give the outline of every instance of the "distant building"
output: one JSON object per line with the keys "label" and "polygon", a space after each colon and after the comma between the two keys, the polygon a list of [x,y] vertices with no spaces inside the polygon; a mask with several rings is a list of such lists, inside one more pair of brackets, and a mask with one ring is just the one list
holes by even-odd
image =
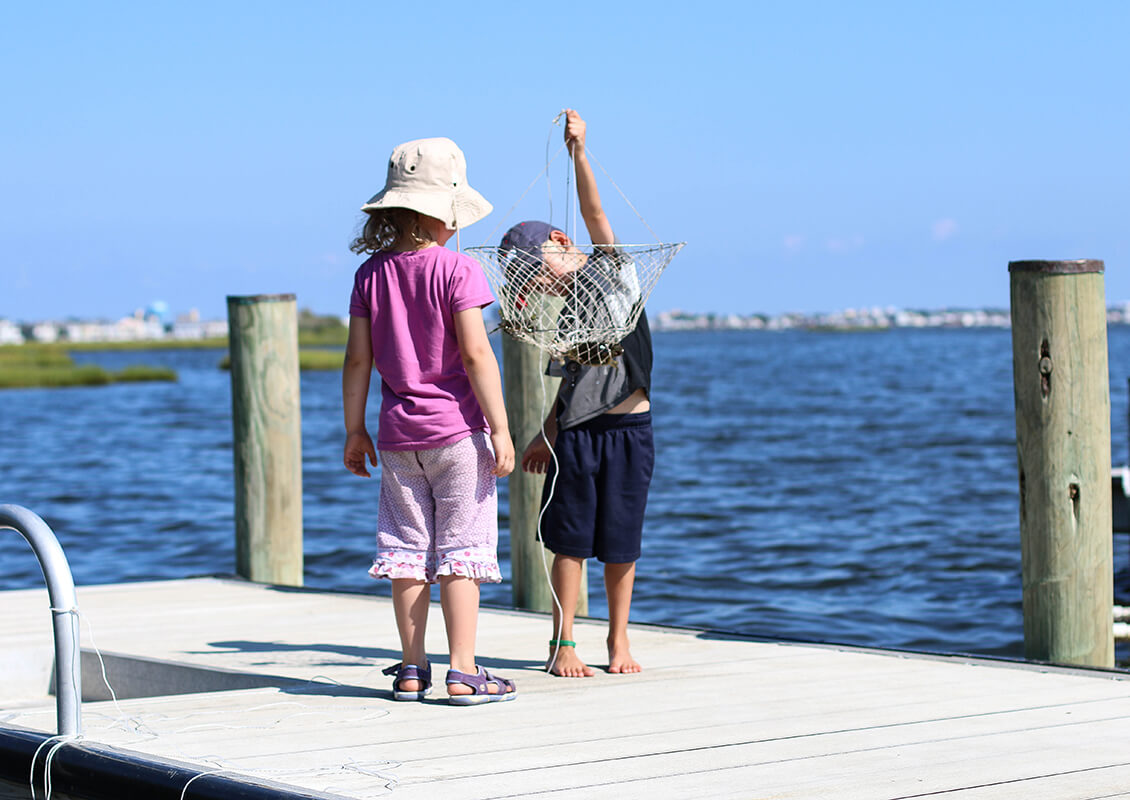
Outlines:
{"label": "distant building", "polygon": [[24,344],[24,337],[19,326],[6,319],[0,319],[0,345],[9,344]]}
{"label": "distant building", "polygon": [[179,316],[172,326],[170,334],[173,339],[182,340],[195,340],[217,338],[226,338],[229,332],[227,320],[202,321],[198,319],[186,319]]}
{"label": "distant building", "polygon": [[[760,314],[749,315],[702,313],[693,313],[676,310],[660,312],[654,315],[653,326],[656,330],[711,330],[715,329],[780,331],[793,329],[844,330],[941,327],[963,328],[980,327],[1010,327],[1010,315],[1008,311],[985,309],[945,309],[928,311],[873,307],[868,309],[846,309],[834,312],[808,314],[793,312],[772,316]],[[1114,307],[1108,313],[1108,321],[1113,324],[1127,321],[1126,307]]]}
{"label": "distant building", "polygon": [[160,322],[165,323],[169,314],[168,304],[162,300],[155,300],[145,309],[145,318],[155,318]]}
{"label": "distant building", "polygon": [[41,322],[33,325],[31,333],[34,340],[38,342],[49,343],[59,340],[60,331],[59,327],[56,323],[50,322]]}
{"label": "distant building", "polygon": [[141,317],[135,314],[112,323],[100,322],[71,322],[63,324],[62,337],[73,342],[109,342],[155,340],[165,338],[164,325],[157,319]]}

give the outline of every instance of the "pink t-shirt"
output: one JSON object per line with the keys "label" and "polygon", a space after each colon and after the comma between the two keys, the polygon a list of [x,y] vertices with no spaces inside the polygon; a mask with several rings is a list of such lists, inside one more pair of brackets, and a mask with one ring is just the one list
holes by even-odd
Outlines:
{"label": "pink t-shirt", "polygon": [[481,267],[470,257],[436,246],[418,251],[374,254],[357,270],[350,305],[350,316],[369,318],[374,362],[383,382],[377,448],[387,450],[431,449],[451,444],[475,431],[490,430],[463,366],[454,326],[453,314],[467,309],[489,305],[494,299]]}

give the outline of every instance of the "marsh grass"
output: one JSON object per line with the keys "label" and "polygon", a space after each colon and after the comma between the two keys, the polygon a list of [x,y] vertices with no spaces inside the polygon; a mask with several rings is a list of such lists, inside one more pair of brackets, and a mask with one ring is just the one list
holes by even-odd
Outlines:
{"label": "marsh grass", "polygon": [[0,369],[12,366],[65,367],[73,365],[73,360],[66,352],[54,347],[40,345],[0,346]]}
{"label": "marsh grass", "polygon": [[[98,341],[82,342],[62,341],[16,345],[0,345],[0,360],[6,351],[29,349],[52,353],[115,351],[229,349],[229,341],[227,337],[198,339],[156,339],[121,341]],[[348,338],[348,328],[340,325],[336,328],[326,328],[309,330],[300,328],[297,336],[299,346],[312,348],[345,346]]]}
{"label": "marsh grass", "polygon": [[23,345],[0,348],[0,389],[11,388],[32,388],[43,387],[52,388],[76,386],[97,386],[120,382],[164,381],[175,382],[178,378],[176,372],[168,368],[139,365],[127,367],[119,372],[110,372],[96,365],[76,365],[68,353],[56,346]]}
{"label": "marsh grass", "polygon": [[[73,342],[63,341],[17,345],[0,345],[0,389],[42,387],[91,386],[122,382],[165,381],[174,382],[178,380],[176,372],[169,368],[135,365],[116,372],[110,372],[93,365],[75,365],[70,352],[133,351],[177,349],[210,349],[228,351],[228,338],[193,340],[152,340],[109,342]],[[339,324],[299,328],[299,370],[332,371],[341,369],[348,328]],[[229,355],[225,355],[219,366],[223,369],[230,369]]]}
{"label": "marsh grass", "polygon": [[226,337],[220,338],[194,339],[160,339],[121,341],[115,342],[106,341],[78,342],[61,341],[42,346],[53,348],[65,352],[170,350],[227,349],[229,343]]}
{"label": "marsh grass", "polygon": [[[342,367],[344,355],[340,349],[300,349],[298,354],[300,371],[329,371],[340,370]],[[225,355],[219,364],[220,369],[230,370],[230,356]]]}
{"label": "marsh grass", "polygon": [[343,364],[344,354],[341,350],[319,349],[300,349],[299,354],[299,362],[300,370],[317,370],[326,371],[341,370]]}
{"label": "marsh grass", "polygon": [[298,336],[300,346],[307,347],[325,347],[344,346],[348,339],[348,329],[343,326],[318,330],[300,330]]}
{"label": "marsh grass", "polygon": [[92,365],[76,366],[14,366],[2,365],[0,369],[0,389],[8,388],[56,387],[105,385],[113,382],[113,375],[100,367]]}

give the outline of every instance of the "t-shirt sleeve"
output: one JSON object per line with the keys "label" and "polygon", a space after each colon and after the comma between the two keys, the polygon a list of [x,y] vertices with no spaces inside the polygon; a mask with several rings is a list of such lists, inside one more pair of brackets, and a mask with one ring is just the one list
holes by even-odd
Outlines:
{"label": "t-shirt sleeve", "polygon": [[369,301],[362,277],[362,270],[358,270],[355,275],[354,284],[350,300],[349,311],[350,316],[363,317],[371,317]]}
{"label": "t-shirt sleeve", "polygon": [[460,259],[457,266],[453,272],[450,284],[451,288],[451,313],[457,313],[471,308],[488,306],[495,301],[482,268],[470,258]]}

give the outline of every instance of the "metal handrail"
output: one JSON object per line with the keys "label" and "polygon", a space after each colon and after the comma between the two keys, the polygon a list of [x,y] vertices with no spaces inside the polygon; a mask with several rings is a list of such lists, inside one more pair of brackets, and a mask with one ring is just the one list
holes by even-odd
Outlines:
{"label": "metal handrail", "polygon": [[57,724],[59,736],[78,736],[82,734],[81,715],[81,676],[79,626],[75,589],[71,571],[63,550],[51,528],[36,514],[21,506],[0,504],[0,529],[11,528],[20,533],[31,546],[37,557],[47,585],[53,620],[55,652]]}

